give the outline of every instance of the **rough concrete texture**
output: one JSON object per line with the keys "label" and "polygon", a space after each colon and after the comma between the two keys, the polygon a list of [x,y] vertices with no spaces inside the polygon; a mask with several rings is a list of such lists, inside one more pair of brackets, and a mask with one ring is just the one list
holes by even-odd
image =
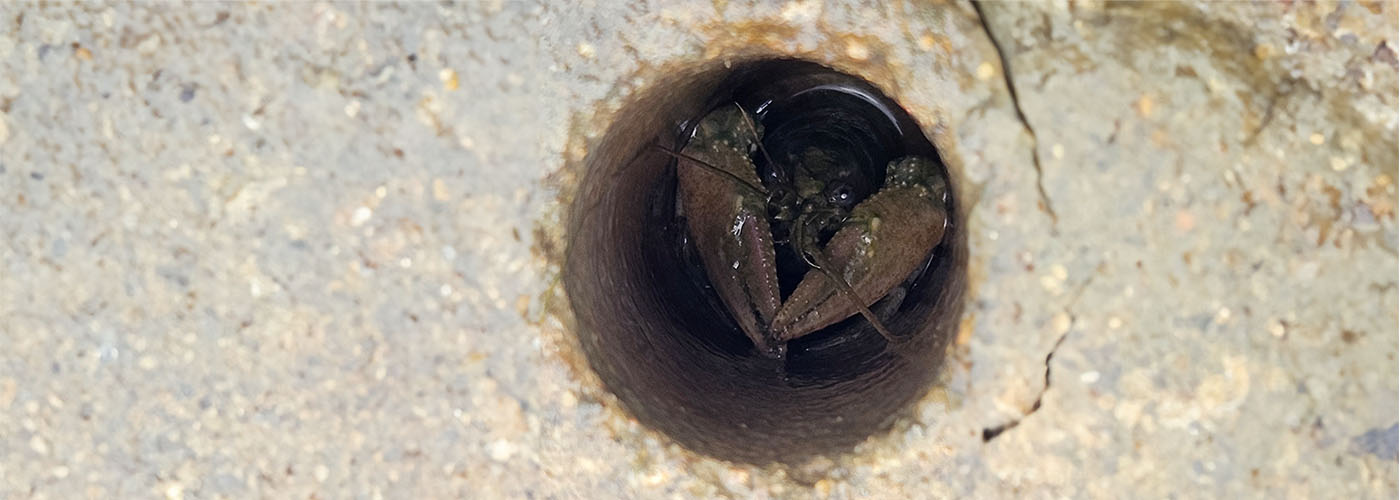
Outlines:
{"label": "rough concrete texture", "polygon": [[[1396,7],[1395,3],[1104,3],[984,4],[985,26],[970,3],[864,6],[811,0],[754,5],[738,2],[374,4],[0,5],[0,344],[0,498],[809,497],[1209,496],[1394,498],[1397,488]],[[790,468],[734,465],[691,454],[633,422],[601,388],[575,350],[554,278],[561,205],[588,149],[628,96],[670,67],[739,54],[794,54],[862,75],[898,98],[925,126],[964,181],[973,263],[970,303],[944,379],[902,422],[848,454]],[[983,430],[1020,421],[988,442]]]}

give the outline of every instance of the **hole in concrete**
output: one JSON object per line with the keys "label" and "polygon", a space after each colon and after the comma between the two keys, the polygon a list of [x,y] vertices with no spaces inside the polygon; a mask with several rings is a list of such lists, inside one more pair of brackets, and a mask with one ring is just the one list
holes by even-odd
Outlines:
{"label": "hole in concrete", "polygon": [[[965,285],[966,241],[953,183],[943,203],[949,222],[942,238],[894,290],[870,308],[899,341],[890,343],[860,313],[786,343],[785,357],[764,352],[746,335],[714,289],[678,200],[677,168],[689,168],[661,150],[683,151],[700,120],[714,110],[739,105],[757,122],[768,157],[781,166],[815,149],[842,166],[840,194],[858,201],[878,191],[885,181],[885,165],[900,157],[917,156],[938,161],[938,153],[909,114],[867,81],[809,62],[790,60],[756,60],[725,67],[709,66],[675,72],[669,80],[654,83],[623,107],[602,140],[591,150],[569,217],[563,282],[577,321],[576,330],[590,363],[605,384],[639,420],[697,451],[725,459],[752,462],[796,462],[815,454],[844,451],[888,425],[930,385],[959,322]],[[809,267],[790,245],[775,245],[780,289],[787,296]],[[749,158],[769,189],[777,169],[757,150]],[[940,162],[936,168],[945,182],[950,180]]]}

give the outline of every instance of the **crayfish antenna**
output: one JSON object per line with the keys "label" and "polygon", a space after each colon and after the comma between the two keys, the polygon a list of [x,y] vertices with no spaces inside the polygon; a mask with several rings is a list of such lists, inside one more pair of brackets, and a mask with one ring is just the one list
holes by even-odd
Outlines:
{"label": "crayfish antenna", "polygon": [[859,295],[842,276],[831,270],[825,261],[820,249],[814,248],[817,244],[806,237],[806,221],[794,225],[795,234],[791,237],[796,242],[798,253],[808,265],[824,274],[857,309],[860,314],[865,318],[888,343],[895,344],[900,343],[895,337],[866,305]]}
{"label": "crayfish antenna", "polygon": [[679,160],[687,161],[700,166],[707,170],[727,177],[755,193],[766,197],[768,193],[765,189],[760,186],[755,185],[744,179],[730,172],[687,154],[675,151],[657,144],[653,144],[654,148]]}
{"label": "crayfish antenna", "polygon": [[740,112],[744,122],[756,139],[757,146],[769,166],[779,178],[778,179],[779,184],[789,185],[786,172],[777,165],[767,151],[757,130],[756,126],[744,108],[736,101],[733,103]]}
{"label": "crayfish antenna", "polygon": [[804,257],[810,265],[820,271],[831,280],[848,300],[857,308],[859,312],[889,344],[898,344],[899,340],[893,335],[868,307],[846,280],[837,274],[825,265],[824,258],[817,253],[803,250]]}

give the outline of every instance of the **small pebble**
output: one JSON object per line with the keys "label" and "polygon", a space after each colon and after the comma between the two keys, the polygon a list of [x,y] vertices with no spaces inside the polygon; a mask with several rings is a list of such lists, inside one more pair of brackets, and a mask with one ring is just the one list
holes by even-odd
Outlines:
{"label": "small pebble", "polygon": [[1194,216],[1189,212],[1183,210],[1178,212],[1175,216],[1175,220],[1174,223],[1179,232],[1187,232],[1194,228],[1195,222]]}
{"label": "small pebble", "polygon": [[49,446],[46,440],[42,437],[36,434],[37,435],[32,436],[29,443],[31,450],[40,455],[47,455],[49,452]]}
{"label": "small pebble", "polygon": [[936,42],[934,38],[930,35],[926,34],[919,38],[917,43],[919,48],[924,51],[928,51],[932,50]]}
{"label": "small pebble", "polygon": [[352,215],[350,222],[352,226],[359,227],[369,220],[372,215],[372,211],[369,207],[361,206],[356,208]]}
{"label": "small pebble", "polygon": [[983,62],[978,67],[976,71],[978,79],[984,81],[988,80],[995,76],[996,72],[995,68],[990,62]]}
{"label": "small pebble", "polygon": [[1057,335],[1062,335],[1067,332],[1068,332],[1072,324],[1072,320],[1068,314],[1064,312],[1059,312],[1051,320],[1052,331]]}
{"label": "small pebble", "polygon": [[1222,308],[1217,311],[1215,318],[1215,324],[1225,324],[1229,319],[1231,315],[1230,309],[1226,308]]}
{"label": "small pebble", "polygon": [[1351,165],[1344,158],[1340,157],[1331,157],[1330,164],[1331,168],[1335,171],[1341,171],[1345,170]]}
{"label": "small pebble", "polygon": [[781,11],[781,15],[784,20],[789,22],[798,21],[808,21],[820,14],[821,5],[819,0],[794,0],[786,3]]}
{"label": "small pebble", "polygon": [[1154,102],[1148,95],[1142,95],[1136,103],[1136,111],[1143,117],[1149,117],[1153,114]]}
{"label": "small pebble", "polygon": [[1273,56],[1275,52],[1275,50],[1273,46],[1269,44],[1259,44],[1254,47],[1254,54],[1259,60],[1267,59]]}
{"label": "small pebble", "polygon": [[857,40],[852,39],[847,41],[846,48],[846,55],[852,59],[859,61],[866,61],[870,56],[870,51],[867,45]]}
{"label": "small pebble", "polygon": [[435,200],[442,202],[448,201],[450,195],[446,183],[441,179],[434,179],[431,184],[432,188],[432,192]]}
{"label": "small pebble", "polygon": [[137,45],[137,51],[143,54],[149,54],[154,52],[161,44],[162,40],[160,34],[150,34],[142,41]]}
{"label": "small pebble", "polygon": [[439,77],[442,82],[445,89],[449,91],[457,90],[459,86],[459,81],[458,74],[452,68],[444,68],[439,72]]}
{"label": "small pebble", "polygon": [[489,453],[491,458],[498,462],[508,461],[515,452],[515,446],[508,441],[501,439],[493,442],[489,447]]}

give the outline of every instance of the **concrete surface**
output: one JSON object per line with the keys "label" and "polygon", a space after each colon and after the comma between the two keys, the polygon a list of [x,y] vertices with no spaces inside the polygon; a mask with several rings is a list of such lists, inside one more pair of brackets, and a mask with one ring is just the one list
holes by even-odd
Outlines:
{"label": "concrete surface", "polygon": [[[738,2],[584,2],[577,6],[496,0],[457,5],[340,3],[73,5],[0,4],[0,343],[0,498],[552,498],[1082,496],[1395,497],[1397,489],[1396,4],[1392,3],[1107,3],[983,4],[989,35],[969,3],[867,6],[812,0],[754,5]],[[903,423],[849,453],[796,468],[736,466],[688,453],[635,423],[601,390],[574,348],[556,286],[559,205],[591,144],[629,94],[673,65],[741,53],[798,54],[866,77],[906,104],[970,184],[973,284],[964,328],[943,381]],[[1015,421],[1021,423],[984,443],[983,430]],[[1004,71],[1017,91],[1022,121],[1005,86]]]}

